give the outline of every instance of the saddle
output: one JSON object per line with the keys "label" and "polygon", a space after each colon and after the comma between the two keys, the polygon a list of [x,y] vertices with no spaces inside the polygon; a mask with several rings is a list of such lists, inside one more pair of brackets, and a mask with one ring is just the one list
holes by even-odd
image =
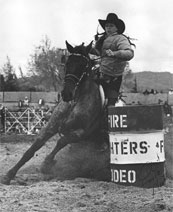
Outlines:
{"label": "saddle", "polygon": [[92,68],[93,74],[93,79],[97,82],[95,83],[103,85],[103,82],[109,84],[109,83],[114,81],[117,80],[117,77],[113,77],[105,74],[100,71],[100,64],[96,63]]}

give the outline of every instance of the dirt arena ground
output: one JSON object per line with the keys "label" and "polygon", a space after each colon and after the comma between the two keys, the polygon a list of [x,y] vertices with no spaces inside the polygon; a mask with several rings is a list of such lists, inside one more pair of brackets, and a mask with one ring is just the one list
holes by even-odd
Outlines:
{"label": "dirt arena ground", "polygon": [[[157,188],[144,189],[144,188],[121,186],[111,182],[99,181],[83,178],[76,178],[72,180],[64,180],[50,179],[48,175],[43,175],[40,171],[40,167],[44,159],[55,144],[55,139],[51,139],[42,149],[40,149],[30,161],[21,168],[16,177],[11,183],[11,185],[6,185],[0,184],[0,212],[36,212],[34,211],[43,212],[132,212],[130,211],[139,212],[156,212],[160,211],[164,212],[173,211],[173,180],[167,179],[164,186]],[[33,136],[25,136],[17,135],[1,136],[0,141],[0,176],[4,175],[9,168],[15,164],[32,143]]]}

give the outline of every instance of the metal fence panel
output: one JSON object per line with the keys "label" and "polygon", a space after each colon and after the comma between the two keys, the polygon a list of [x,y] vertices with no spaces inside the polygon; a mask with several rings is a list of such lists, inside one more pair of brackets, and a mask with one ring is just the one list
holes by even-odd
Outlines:
{"label": "metal fence panel", "polygon": [[5,131],[6,135],[8,133],[27,134],[37,134],[40,130],[42,127],[46,125],[45,116],[47,114],[51,111],[47,110],[48,111],[41,110],[35,111],[35,109],[29,108],[29,107],[24,110],[15,112],[11,111],[9,111],[6,107],[5,112]]}

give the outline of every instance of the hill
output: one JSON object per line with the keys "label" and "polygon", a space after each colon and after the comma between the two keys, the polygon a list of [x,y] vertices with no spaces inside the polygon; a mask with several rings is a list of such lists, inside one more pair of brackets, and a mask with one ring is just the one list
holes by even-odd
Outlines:
{"label": "hill", "polygon": [[162,93],[167,93],[172,87],[173,89],[173,74],[172,74],[169,72],[156,72],[144,71],[146,72],[129,73],[125,74],[123,84],[123,88],[125,92],[143,92],[146,90],[150,91],[152,89]]}

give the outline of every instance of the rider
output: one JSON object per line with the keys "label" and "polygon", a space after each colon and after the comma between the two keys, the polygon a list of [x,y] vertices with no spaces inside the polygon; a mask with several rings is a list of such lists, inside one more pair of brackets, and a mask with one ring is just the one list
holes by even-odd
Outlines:
{"label": "rider", "polygon": [[122,33],[125,31],[125,23],[120,19],[118,17],[115,13],[109,13],[107,16],[106,20],[102,20],[100,19],[98,20],[101,26],[104,30],[104,32],[100,38],[98,38],[98,33],[96,36],[96,41],[94,49],[92,49],[91,54],[101,55],[100,70],[100,77],[101,83],[103,86],[105,93],[107,99],[108,97],[108,106],[112,105],[116,105],[115,104],[118,99],[119,92],[122,81],[122,78],[123,72],[127,63],[127,61],[131,60],[134,56],[134,52],[131,46],[132,45],[134,45],[129,41],[131,40]]}

